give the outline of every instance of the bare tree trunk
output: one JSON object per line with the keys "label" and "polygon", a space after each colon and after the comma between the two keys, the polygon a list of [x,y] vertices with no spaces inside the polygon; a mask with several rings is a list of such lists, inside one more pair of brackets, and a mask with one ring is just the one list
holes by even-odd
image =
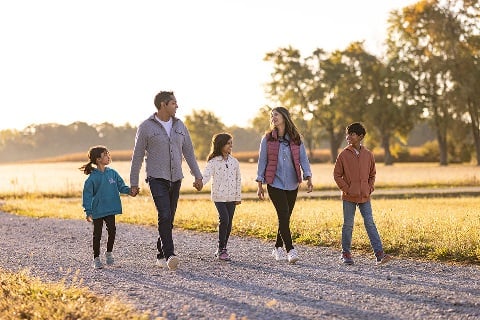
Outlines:
{"label": "bare tree trunk", "polygon": [[468,110],[471,120],[472,136],[473,134],[474,143],[475,147],[476,155],[477,166],[480,166],[480,118],[478,106],[477,108],[472,101],[468,101]]}
{"label": "bare tree trunk", "polygon": [[388,134],[386,134],[382,136],[382,144],[384,151],[384,164],[388,166],[389,165],[393,165],[393,158],[390,149],[390,135]]}

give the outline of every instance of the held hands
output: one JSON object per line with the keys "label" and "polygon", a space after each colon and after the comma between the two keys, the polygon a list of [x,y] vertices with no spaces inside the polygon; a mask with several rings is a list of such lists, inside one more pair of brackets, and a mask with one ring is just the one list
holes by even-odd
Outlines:
{"label": "held hands", "polygon": [[132,186],[130,192],[130,194],[129,195],[133,197],[134,197],[139,194],[140,190],[140,189],[141,188],[137,187]]}
{"label": "held hands", "polygon": [[195,183],[194,181],[193,186],[197,191],[201,191],[203,187],[203,184],[202,179],[195,179]]}

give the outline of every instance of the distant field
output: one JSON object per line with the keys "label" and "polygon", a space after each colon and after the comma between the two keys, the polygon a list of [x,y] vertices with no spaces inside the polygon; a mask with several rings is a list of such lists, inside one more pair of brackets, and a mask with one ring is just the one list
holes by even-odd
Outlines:
{"label": "distant field", "polygon": [[[78,169],[84,162],[49,162],[43,163],[9,164],[0,165],[0,194],[48,193],[63,194],[67,193],[75,195],[81,192],[86,176]],[[391,166],[385,166],[380,163],[377,167],[377,188],[421,186],[427,187],[444,186],[474,186],[480,183],[480,171],[478,166],[453,164],[448,166],[440,166],[434,163],[402,163]],[[333,164],[312,164],[314,189],[336,189],[332,176]],[[256,163],[241,163],[242,185],[244,191],[256,190]],[[129,173],[130,165],[129,161],[118,161],[114,161],[110,166],[118,171],[129,185]],[[193,192],[192,184],[193,180],[188,168],[184,162],[184,173],[185,177],[182,188],[182,192]],[[140,187],[147,191],[148,187],[144,181],[145,175],[143,166],[140,174],[141,182]],[[206,164],[202,160],[199,164],[202,170]],[[210,187],[210,182],[203,190],[208,191]]]}

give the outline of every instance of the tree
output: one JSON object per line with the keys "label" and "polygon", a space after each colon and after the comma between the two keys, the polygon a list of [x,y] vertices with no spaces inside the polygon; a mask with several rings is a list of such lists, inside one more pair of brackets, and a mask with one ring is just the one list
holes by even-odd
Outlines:
{"label": "tree", "polygon": [[210,150],[212,136],[216,133],[225,131],[225,126],[213,112],[202,110],[193,110],[192,114],[185,117],[185,123],[190,133],[193,144],[195,148],[195,152],[198,159],[206,159],[207,156]]}
{"label": "tree", "polygon": [[[415,91],[413,98],[416,104],[424,110],[425,117],[436,131],[440,154],[440,165],[448,165],[448,136],[454,129],[462,109],[458,102],[458,96],[455,91],[455,85],[460,75],[458,69],[459,50],[468,39],[465,35],[463,19],[458,16],[457,2],[433,0],[423,0],[400,11],[393,12],[389,20],[389,52],[397,57],[399,62],[409,68]],[[478,2],[472,1],[465,1],[461,4],[470,3],[475,4],[478,12]],[[476,24],[476,32],[478,37],[478,14]],[[468,74],[473,71],[464,70]]]}

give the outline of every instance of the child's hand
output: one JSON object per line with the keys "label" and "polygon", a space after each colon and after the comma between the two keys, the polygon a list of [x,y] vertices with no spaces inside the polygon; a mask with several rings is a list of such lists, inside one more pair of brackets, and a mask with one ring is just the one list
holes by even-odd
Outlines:
{"label": "child's hand", "polygon": [[88,222],[92,222],[93,220],[91,215],[89,215],[86,217],[86,221]]}
{"label": "child's hand", "polygon": [[236,206],[237,205],[240,205],[241,203],[241,201],[235,201]]}

